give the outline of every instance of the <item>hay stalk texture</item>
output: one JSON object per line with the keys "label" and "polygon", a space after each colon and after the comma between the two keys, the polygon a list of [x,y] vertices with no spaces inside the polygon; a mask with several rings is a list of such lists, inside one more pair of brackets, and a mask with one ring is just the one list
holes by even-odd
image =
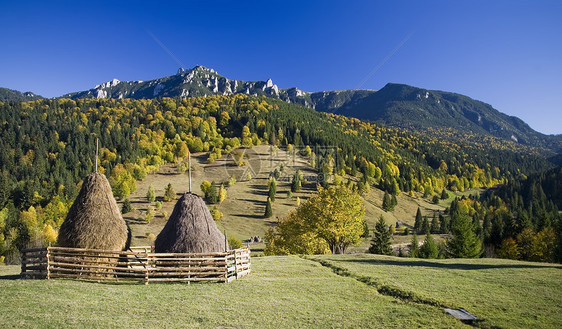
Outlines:
{"label": "hay stalk texture", "polygon": [[186,193],[178,200],[168,221],[163,229],[160,233],[155,241],[155,252],[192,253],[221,252],[226,251],[225,237],[219,230],[202,198],[194,194]]}
{"label": "hay stalk texture", "polygon": [[105,175],[98,173],[92,173],[85,178],[79,194],[71,207],[67,216],[60,229],[57,244],[62,247],[67,247],[112,250],[123,250],[127,247],[128,233],[128,227],[121,214],[112,193],[111,187]]}

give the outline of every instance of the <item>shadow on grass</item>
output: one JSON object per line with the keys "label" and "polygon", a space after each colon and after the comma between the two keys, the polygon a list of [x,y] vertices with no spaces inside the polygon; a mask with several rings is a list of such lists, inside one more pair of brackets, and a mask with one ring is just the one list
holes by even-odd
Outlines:
{"label": "shadow on grass", "polygon": [[13,275],[0,275],[0,280],[16,280],[20,279],[20,275],[19,274],[15,274]]}
{"label": "shadow on grass", "polygon": [[547,267],[562,269],[562,266],[552,266],[553,264],[538,265],[524,264],[477,264],[455,263],[445,263],[426,261],[413,261],[402,260],[398,261],[383,259],[384,260],[376,259],[351,259],[347,260],[337,260],[338,262],[361,263],[376,265],[408,266],[409,267],[426,267],[450,269],[469,270],[497,269],[518,268],[522,269],[529,268],[549,268]]}
{"label": "shadow on grass", "polygon": [[242,214],[233,214],[232,216],[244,218],[251,218],[258,219],[262,219],[265,217],[262,215],[258,215]]}
{"label": "shadow on grass", "polygon": [[244,201],[252,203],[257,206],[264,206],[266,205],[266,201],[262,201],[251,199],[237,199],[240,201]]}

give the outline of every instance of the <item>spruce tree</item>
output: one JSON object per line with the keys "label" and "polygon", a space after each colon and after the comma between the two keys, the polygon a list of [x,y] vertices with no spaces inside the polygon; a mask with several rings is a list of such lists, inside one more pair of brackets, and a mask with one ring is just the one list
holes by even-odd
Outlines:
{"label": "spruce tree", "polygon": [[390,211],[391,209],[391,202],[390,195],[385,191],[383,198],[382,205],[382,209],[385,211]]}
{"label": "spruce tree", "polygon": [[391,210],[395,210],[394,209],[398,203],[396,196],[397,195],[392,195],[391,198]]}
{"label": "spruce tree", "polygon": [[276,182],[275,178],[271,178],[271,179],[269,182],[269,186],[268,195],[269,199],[273,202],[275,201],[276,191]]}
{"label": "spruce tree", "polygon": [[267,200],[264,216],[265,218],[269,218],[272,217],[273,214],[272,209],[272,205],[271,200],[269,197]]}
{"label": "spruce tree", "polygon": [[148,189],[146,197],[148,202],[154,202],[155,200],[155,191],[153,185],[150,185],[148,188]]}
{"label": "spruce tree", "polygon": [[439,215],[440,225],[440,229],[439,229],[441,234],[448,234],[450,231],[450,225],[449,218],[441,214]]}
{"label": "spruce tree", "polygon": [[414,232],[416,233],[421,229],[422,225],[423,218],[422,217],[421,210],[418,206],[418,208],[415,219],[414,228]]}
{"label": "spruce tree", "polygon": [[444,200],[448,198],[449,197],[447,192],[445,188],[442,191],[441,196],[441,200]]}
{"label": "spruce tree", "polygon": [[166,202],[171,201],[176,199],[176,193],[171,184],[170,182],[166,187],[165,189],[165,193],[163,199]]}
{"label": "spruce tree", "polygon": [[125,199],[122,206],[122,214],[125,214],[132,211],[132,208],[131,203],[129,199]]}
{"label": "spruce tree", "polygon": [[426,234],[430,232],[430,226],[429,221],[426,215],[423,217],[422,231],[425,235]]}
{"label": "spruce tree", "polygon": [[418,257],[419,251],[419,246],[417,234],[414,232],[411,242],[410,248],[409,257],[415,258]]}
{"label": "spruce tree", "polygon": [[451,258],[475,258],[480,256],[482,252],[482,244],[480,240],[474,232],[471,221],[469,216],[463,215],[459,215],[453,223],[452,226],[452,238],[447,241],[447,252]]}
{"label": "spruce tree", "polygon": [[424,242],[419,251],[419,255],[421,258],[432,259],[437,258],[439,254],[439,250],[437,245],[435,241],[429,232],[426,235]]}
{"label": "spruce tree", "polygon": [[381,215],[378,222],[376,223],[374,232],[370,248],[369,247],[369,252],[375,254],[392,255],[391,240],[391,235],[382,215]]}
{"label": "spruce tree", "polygon": [[210,188],[209,188],[207,196],[207,200],[210,204],[214,204],[218,202],[218,196],[216,184],[213,180],[211,183],[211,184]]}
{"label": "spruce tree", "polygon": [[437,217],[434,212],[433,218],[431,222],[431,226],[430,230],[432,234],[436,234],[439,233],[440,225],[439,226],[439,221]]}

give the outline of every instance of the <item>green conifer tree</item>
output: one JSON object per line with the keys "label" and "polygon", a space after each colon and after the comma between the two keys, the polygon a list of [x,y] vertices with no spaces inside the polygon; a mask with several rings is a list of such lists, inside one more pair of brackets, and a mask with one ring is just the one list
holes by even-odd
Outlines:
{"label": "green conifer tree", "polygon": [[269,197],[267,200],[264,216],[265,218],[269,218],[272,217],[273,214],[272,209],[272,205],[271,200]]}
{"label": "green conifer tree", "polygon": [[421,212],[421,209],[418,207],[415,219],[414,228],[414,232],[417,233],[422,227],[423,220]]}
{"label": "green conifer tree", "polygon": [[391,243],[390,238],[391,240],[391,235],[382,215],[381,215],[378,222],[376,223],[374,232],[370,248],[369,247],[369,252],[374,254],[391,255],[392,253]]}
{"label": "green conifer tree", "polygon": [[411,242],[410,248],[409,257],[415,258],[418,257],[419,253],[419,244],[417,234],[414,232]]}
{"label": "green conifer tree", "polygon": [[434,239],[429,232],[426,235],[424,242],[419,251],[419,255],[421,258],[432,259],[437,258],[439,254],[439,249]]}
{"label": "green conifer tree", "polygon": [[455,258],[475,258],[480,256],[482,252],[482,243],[473,230],[472,224],[470,219],[471,218],[465,215],[459,215],[453,223],[452,228],[452,238],[447,241],[447,252],[450,257]]}

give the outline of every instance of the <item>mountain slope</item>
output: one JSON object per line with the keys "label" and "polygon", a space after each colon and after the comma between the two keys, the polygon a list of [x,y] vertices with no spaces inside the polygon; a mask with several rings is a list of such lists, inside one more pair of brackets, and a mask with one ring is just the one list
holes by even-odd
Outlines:
{"label": "mountain slope", "polygon": [[[562,136],[548,136],[535,131],[519,118],[509,116],[498,111],[489,105],[459,94],[423,89],[401,84],[388,84],[379,91],[369,90],[353,90],[306,92],[296,88],[280,89],[269,79],[265,81],[253,81],[231,80],[210,69],[199,65],[190,70],[179,69],[176,75],[145,81],[121,81],[114,79],[89,90],[68,94],[61,97],[74,99],[81,98],[124,98],[145,99],[165,97],[191,97],[215,95],[245,94],[255,96],[264,96],[316,109],[318,111],[336,113],[351,117],[379,122],[387,125],[429,133],[430,136],[451,139],[460,136],[474,135],[479,136],[494,136],[523,145],[550,149],[557,153],[562,152]],[[452,134],[441,134],[439,131],[445,129],[452,130]]]}
{"label": "mountain slope", "polygon": [[14,101],[18,102],[25,101],[30,101],[39,99],[43,99],[43,97],[35,94],[31,92],[22,92],[5,88],[0,88],[0,101]]}
{"label": "mountain slope", "polygon": [[490,135],[525,145],[560,149],[561,136],[548,136],[535,131],[519,118],[507,115],[498,111],[488,104],[475,100],[463,95],[447,92],[423,89],[401,84],[389,83],[379,91],[352,103],[347,104],[330,112],[378,122],[387,125],[414,130],[437,129],[454,129],[461,133],[470,133],[480,135]]}
{"label": "mountain slope", "polygon": [[265,81],[253,81],[231,80],[219,74],[213,70],[199,65],[190,70],[179,69],[176,75],[145,81],[120,81],[116,79],[106,82],[86,91],[76,92],[64,95],[61,97],[74,99],[81,98],[122,98],[145,99],[164,97],[193,97],[215,95],[245,94],[255,96],[265,96],[271,98],[280,99],[289,103],[294,103],[308,107],[314,108],[318,107],[320,111],[328,111],[337,109],[374,93],[374,91],[366,90],[352,90],[317,92],[311,93],[303,91],[295,87],[286,89],[280,89],[269,79]]}

